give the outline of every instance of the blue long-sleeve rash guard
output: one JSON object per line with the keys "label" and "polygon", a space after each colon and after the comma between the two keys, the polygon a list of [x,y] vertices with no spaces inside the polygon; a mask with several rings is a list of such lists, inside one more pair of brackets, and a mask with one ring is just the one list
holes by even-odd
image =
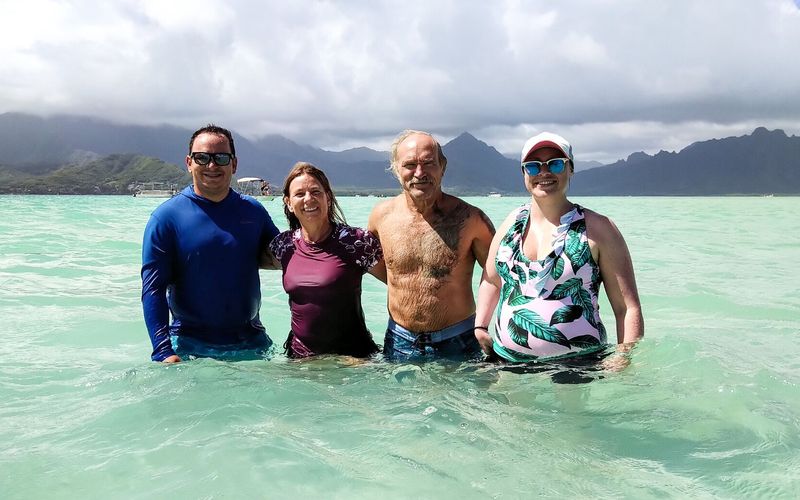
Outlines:
{"label": "blue long-sleeve rash guard", "polygon": [[[174,354],[170,340],[170,333],[195,338],[211,344],[228,345],[241,343],[265,332],[259,318],[261,299],[258,260],[260,254],[279,232],[265,208],[256,200],[232,190],[223,201],[213,202],[195,194],[191,185],[178,195],[162,204],[153,212],[144,232],[142,255],[142,302],[145,321],[153,346],[152,359],[158,362]],[[171,328],[169,322],[170,310],[173,318]]]}

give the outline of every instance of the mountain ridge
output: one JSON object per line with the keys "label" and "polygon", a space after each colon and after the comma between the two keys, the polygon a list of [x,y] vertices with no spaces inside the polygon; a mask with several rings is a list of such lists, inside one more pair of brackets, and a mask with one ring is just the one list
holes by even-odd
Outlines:
{"label": "mountain ridge", "polygon": [[[608,165],[597,166],[595,162],[579,162],[569,190],[571,195],[708,195],[731,194],[800,194],[800,137],[788,136],[783,130],[758,127],[749,135],[711,139],[690,144],[678,152],[661,151],[653,155],[639,151]],[[42,179],[56,170],[106,160],[113,155],[136,155],[176,166],[179,171],[186,172],[183,164],[191,131],[170,125],[149,126],[117,124],[99,119],[68,115],[45,118],[19,113],[2,113],[0,117],[0,149],[3,153],[0,192],[20,192],[12,189],[13,181],[23,178]],[[276,134],[250,140],[234,132],[239,167],[237,175],[263,177],[278,185],[295,161],[308,161],[322,168],[338,191],[359,192],[396,190],[400,187],[389,169],[389,153],[361,147],[335,152],[301,144]],[[441,147],[449,161],[443,182],[445,190],[457,194],[525,194],[518,162],[465,131]],[[76,183],[85,184],[80,177],[89,171],[72,168]],[[97,178],[97,187],[106,181]],[[138,179],[143,182],[157,179]]]}

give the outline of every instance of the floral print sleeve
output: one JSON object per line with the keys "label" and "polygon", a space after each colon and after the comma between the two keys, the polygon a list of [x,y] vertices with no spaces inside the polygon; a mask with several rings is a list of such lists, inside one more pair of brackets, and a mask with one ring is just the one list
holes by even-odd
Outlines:
{"label": "floral print sleeve", "polygon": [[364,229],[342,225],[338,225],[335,230],[337,233],[337,239],[344,248],[347,254],[353,257],[353,262],[361,268],[363,272],[367,272],[379,262],[383,257],[382,248],[378,239],[370,232]]}
{"label": "floral print sleeve", "polygon": [[293,236],[292,231],[286,231],[281,233],[273,239],[269,246],[270,250],[279,261],[283,262],[283,258],[287,251],[294,247]]}

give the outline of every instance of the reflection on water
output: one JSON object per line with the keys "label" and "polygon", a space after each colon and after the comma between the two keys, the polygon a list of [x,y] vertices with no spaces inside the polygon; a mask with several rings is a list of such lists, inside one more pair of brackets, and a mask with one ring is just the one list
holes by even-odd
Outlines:
{"label": "reflection on water", "polygon": [[[291,362],[280,354],[270,361],[222,362],[205,358],[170,367],[147,362],[150,349],[139,306],[140,237],[149,212],[161,201],[116,197],[0,197],[0,325],[5,341],[0,346],[0,490],[3,498],[156,497],[166,487],[178,497],[469,498],[577,497],[582,498],[721,497],[796,498],[800,461],[800,353],[796,341],[800,296],[790,264],[800,259],[799,199],[789,198],[588,198],[579,202],[615,218],[631,247],[645,313],[647,335],[622,373],[564,363],[526,367],[460,363],[398,364],[333,357]],[[262,272],[262,317],[276,343],[281,343],[289,327],[288,306],[276,271]],[[367,323],[380,344],[386,319],[384,286],[367,275],[363,284]],[[352,224],[364,225],[374,198],[344,198],[341,203]],[[496,223],[524,199],[474,199]],[[603,301],[600,309],[610,332],[614,331],[610,307]],[[278,202],[265,203],[283,228]]]}

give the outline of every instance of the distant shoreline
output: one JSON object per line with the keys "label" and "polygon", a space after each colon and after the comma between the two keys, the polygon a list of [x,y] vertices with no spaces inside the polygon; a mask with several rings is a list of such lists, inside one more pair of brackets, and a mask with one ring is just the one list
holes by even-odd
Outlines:
{"label": "distant shoreline", "polygon": [[[648,197],[655,198],[666,198],[670,197],[693,198],[734,197],[767,198],[772,197],[779,198],[800,197],[800,193],[767,193],[761,194],[755,193],[751,194],[745,193],[730,193],[728,194],[617,194],[568,195],[572,198],[621,198],[625,197],[640,198]],[[135,198],[132,194],[112,193],[65,193],[17,192],[0,190],[0,196],[113,196]],[[337,197],[360,197],[389,198],[400,194],[400,190],[376,193],[375,191],[355,192],[334,190]],[[448,194],[460,197],[481,197],[494,199],[515,198],[528,198],[529,194],[519,193],[504,194],[500,197],[493,197],[488,194],[472,193],[462,193],[450,191],[444,191]],[[169,199],[166,197],[140,197],[144,199]],[[280,199],[280,195],[275,195],[276,199]]]}

